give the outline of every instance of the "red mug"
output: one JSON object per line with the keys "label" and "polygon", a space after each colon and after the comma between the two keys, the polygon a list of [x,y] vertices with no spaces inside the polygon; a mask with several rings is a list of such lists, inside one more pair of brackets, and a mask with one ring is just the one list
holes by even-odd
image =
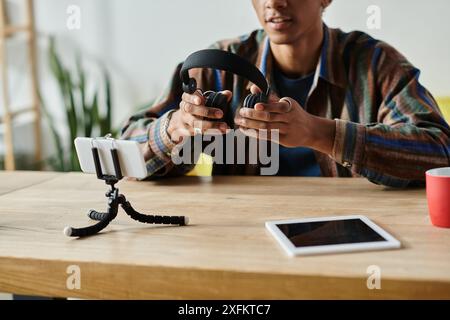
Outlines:
{"label": "red mug", "polygon": [[450,228],[450,167],[445,168],[438,168],[430,170],[426,172],[426,189],[429,211],[430,217],[432,224],[438,227]]}

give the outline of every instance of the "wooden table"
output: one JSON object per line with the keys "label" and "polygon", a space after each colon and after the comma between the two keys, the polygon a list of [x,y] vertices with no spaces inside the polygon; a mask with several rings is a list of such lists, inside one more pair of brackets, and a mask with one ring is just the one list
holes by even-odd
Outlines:
{"label": "wooden table", "polygon": [[[179,178],[155,182],[122,181],[119,186],[138,210],[149,213],[189,216],[193,225],[186,227],[175,227],[143,225],[131,220],[121,211],[117,219],[100,235],[82,240],[66,238],[61,231],[66,225],[83,226],[89,223],[86,213],[89,208],[104,209],[106,185],[93,176],[71,173],[58,175],[49,180],[0,196],[0,291],[45,296],[65,296],[85,298],[225,299],[268,298],[450,298],[450,229],[442,229],[431,226],[428,217],[424,190],[393,190],[374,185],[363,179],[252,177]],[[266,230],[263,223],[267,220],[350,214],[365,214],[400,240],[404,248],[397,250],[289,258]],[[81,273],[81,290],[68,290],[66,283],[68,277],[67,268],[72,265],[79,266]],[[377,265],[381,271],[381,290],[367,289],[367,267]],[[15,179],[8,177],[8,184]],[[2,174],[2,186],[6,174]]]}
{"label": "wooden table", "polygon": [[0,195],[24,188],[33,185],[38,184],[53,178],[61,174],[52,172],[40,172],[20,171],[16,171],[13,173],[5,171],[0,171]]}

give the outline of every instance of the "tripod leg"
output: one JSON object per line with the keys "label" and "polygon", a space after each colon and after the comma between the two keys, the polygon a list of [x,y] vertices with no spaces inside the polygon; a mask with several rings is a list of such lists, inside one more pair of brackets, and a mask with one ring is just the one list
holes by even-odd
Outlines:
{"label": "tripod leg", "polygon": [[116,217],[118,209],[118,202],[117,198],[113,198],[109,203],[107,213],[98,213],[95,218],[102,218],[97,224],[90,226],[82,228],[78,228],[66,227],[64,230],[64,234],[69,237],[84,237],[91,236],[99,232],[108,226],[109,223]]}
{"label": "tripod leg", "polygon": [[108,214],[108,213],[103,212],[99,212],[95,210],[91,209],[88,213],[88,217],[92,220],[100,221],[104,219]]}
{"label": "tripod leg", "polygon": [[125,212],[133,219],[140,222],[150,224],[157,224],[178,225],[182,226],[187,225],[189,221],[187,217],[181,216],[160,216],[148,215],[142,214],[134,210],[130,203],[121,195],[120,203]]}
{"label": "tripod leg", "polygon": [[64,234],[69,237],[85,237],[93,235],[99,232],[105,228],[110,223],[111,219],[110,220],[108,215],[104,220],[99,221],[97,224],[87,227],[82,228],[78,228],[66,227],[64,230]]}

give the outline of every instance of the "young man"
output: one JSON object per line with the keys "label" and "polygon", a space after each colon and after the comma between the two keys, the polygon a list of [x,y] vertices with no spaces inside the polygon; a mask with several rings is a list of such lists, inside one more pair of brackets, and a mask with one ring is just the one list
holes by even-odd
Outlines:
{"label": "young man", "polygon": [[[183,93],[179,78],[180,64],[175,71],[170,87],[158,102],[149,109],[132,117],[122,132],[122,138],[139,141],[144,150],[149,176],[177,175],[186,173],[193,166],[173,164],[170,156],[171,150],[186,137],[213,128],[224,132],[230,128],[238,128],[249,136],[262,129],[279,129],[279,175],[348,177],[363,176],[375,183],[396,187],[423,184],[425,171],[430,168],[450,166],[450,129],[432,96],[418,81],[420,72],[392,47],[361,32],[344,33],[338,29],[330,29],[322,22],[322,14],[333,0],[253,0],[253,6],[264,30],[258,30],[238,39],[218,42],[212,47],[235,53],[254,63],[265,75],[272,88],[272,94],[267,104],[257,104],[254,109],[241,108],[242,102],[249,91],[257,92],[257,88],[237,77],[221,72],[195,69],[190,72],[203,90],[223,91],[229,98],[231,106],[226,112],[204,106],[204,98],[198,93],[191,95]],[[259,174],[255,165],[216,165],[212,174]]]}

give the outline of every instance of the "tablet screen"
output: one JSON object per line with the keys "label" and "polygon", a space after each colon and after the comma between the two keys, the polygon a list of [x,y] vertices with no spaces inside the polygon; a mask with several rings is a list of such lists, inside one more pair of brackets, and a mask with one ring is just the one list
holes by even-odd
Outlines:
{"label": "tablet screen", "polygon": [[285,236],[298,248],[305,247],[331,245],[346,244],[388,241],[360,219],[349,219],[347,220],[338,220],[294,223],[276,225]]}

